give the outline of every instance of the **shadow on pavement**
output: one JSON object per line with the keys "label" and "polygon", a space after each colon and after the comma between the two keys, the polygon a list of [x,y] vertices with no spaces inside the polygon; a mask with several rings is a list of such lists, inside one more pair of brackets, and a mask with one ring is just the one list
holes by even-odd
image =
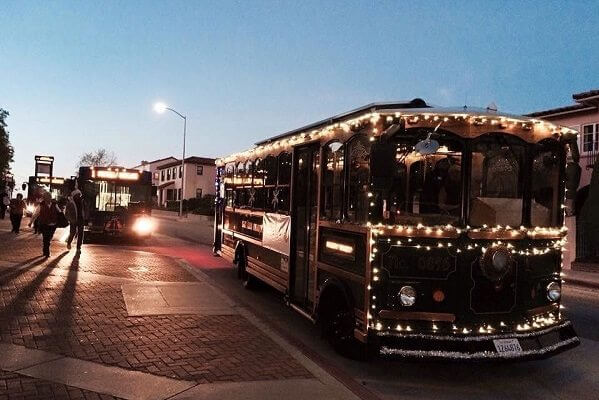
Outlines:
{"label": "shadow on pavement", "polygon": [[[36,291],[50,274],[52,270],[56,267],[62,258],[68,254],[68,252],[63,252],[58,256],[47,264],[37,276],[23,288],[18,293],[0,312],[0,321],[2,321],[2,326],[9,327],[10,323],[21,315],[25,309],[28,301],[32,298]],[[18,271],[18,274],[21,274],[27,270],[43,263],[46,259],[40,259],[39,261],[35,262],[26,269]],[[6,283],[3,280],[2,283]]]}

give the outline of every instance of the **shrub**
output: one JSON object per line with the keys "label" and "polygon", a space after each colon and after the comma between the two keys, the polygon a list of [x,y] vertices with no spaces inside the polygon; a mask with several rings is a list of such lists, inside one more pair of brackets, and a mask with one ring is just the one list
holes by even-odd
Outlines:
{"label": "shrub", "polygon": [[[214,215],[214,209],[215,195],[205,195],[201,198],[192,198],[183,200],[183,211],[201,215]],[[179,211],[179,201],[167,201],[166,205],[166,209],[170,211]]]}

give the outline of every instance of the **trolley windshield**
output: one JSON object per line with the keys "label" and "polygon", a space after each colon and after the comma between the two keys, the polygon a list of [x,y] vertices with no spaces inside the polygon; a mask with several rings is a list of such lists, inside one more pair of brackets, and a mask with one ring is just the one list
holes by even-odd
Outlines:
{"label": "trolley windshield", "polygon": [[384,190],[380,195],[379,203],[383,210],[383,219],[386,223],[401,224],[418,224],[431,225],[457,223],[461,217],[462,159],[462,144],[450,135],[445,135],[439,139],[440,147],[436,153],[424,155],[416,151],[416,146],[423,138],[419,135],[405,135],[395,137],[389,145],[397,147],[391,175],[392,182],[388,190]]}
{"label": "trolley windshield", "polygon": [[126,210],[131,203],[144,203],[149,201],[150,191],[151,190],[148,186],[137,183],[125,183],[116,181],[102,180],[96,180],[93,185],[93,198],[95,198],[95,202],[94,206],[97,211],[107,211],[116,212]]}

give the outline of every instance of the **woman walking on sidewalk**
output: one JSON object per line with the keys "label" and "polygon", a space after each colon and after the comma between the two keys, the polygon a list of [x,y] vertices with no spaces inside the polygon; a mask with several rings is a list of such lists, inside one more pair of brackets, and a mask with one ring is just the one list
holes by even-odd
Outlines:
{"label": "woman walking on sidewalk", "polygon": [[43,196],[43,200],[34,214],[29,224],[30,227],[36,220],[39,224],[39,228],[42,234],[43,240],[43,256],[47,258],[50,256],[50,243],[56,230],[59,216],[62,212],[55,201],[51,197],[50,193],[46,192]]}
{"label": "woman walking on sidewalk", "polygon": [[26,206],[23,200],[23,195],[19,193],[15,199],[11,200],[10,207],[10,217],[12,225],[12,232],[18,234],[20,230],[21,221],[23,217],[23,213]]}

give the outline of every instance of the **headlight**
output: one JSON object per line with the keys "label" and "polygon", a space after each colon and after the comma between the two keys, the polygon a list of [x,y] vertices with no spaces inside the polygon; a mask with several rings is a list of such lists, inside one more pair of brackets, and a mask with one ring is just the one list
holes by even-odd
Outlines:
{"label": "headlight", "polygon": [[411,286],[403,286],[399,291],[398,295],[399,295],[401,305],[404,306],[413,306],[416,300],[416,290]]}
{"label": "headlight", "polygon": [[547,289],[547,297],[549,300],[553,302],[558,301],[561,297],[561,287],[559,283],[555,282],[552,282],[547,285],[546,291]]}
{"label": "headlight", "polygon": [[154,229],[154,223],[151,218],[147,217],[141,217],[136,219],[134,223],[132,228],[137,234],[142,235],[147,235],[151,233]]}
{"label": "headlight", "polygon": [[500,282],[510,271],[513,264],[513,260],[510,251],[506,248],[502,246],[490,248],[489,247],[480,259],[480,264],[483,275],[492,282]]}

